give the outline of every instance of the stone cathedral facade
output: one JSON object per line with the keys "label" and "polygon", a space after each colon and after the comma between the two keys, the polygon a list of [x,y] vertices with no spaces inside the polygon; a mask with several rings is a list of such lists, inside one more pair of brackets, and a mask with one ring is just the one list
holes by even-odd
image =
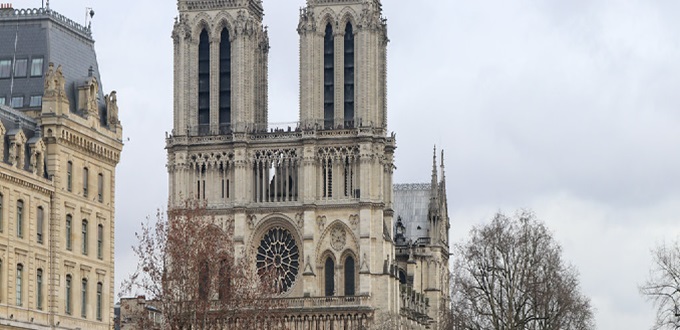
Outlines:
{"label": "stone cathedral facade", "polygon": [[[437,329],[441,313],[448,303],[448,220],[442,167],[442,180],[433,172],[433,182],[425,191],[408,189],[400,195],[404,201],[416,200],[430,207],[424,215],[405,204],[399,228],[395,211],[395,189],[393,185],[395,138],[387,129],[386,80],[387,27],[380,0],[309,0],[301,12],[297,29],[300,37],[300,120],[294,125],[278,127],[268,124],[267,78],[269,41],[267,31],[263,24],[264,8],[261,0],[178,0],[179,13],[172,35],[174,42],[174,120],[172,133],[167,139],[170,205],[178,205],[186,198],[202,199],[221,222],[233,224],[236,254],[251,258],[257,269],[276,269],[280,296],[291,304],[281,312],[290,328],[343,326],[352,329],[391,320],[404,329]],[[412,216],[429,225],[418,227],[421,232],[404,230]]]}

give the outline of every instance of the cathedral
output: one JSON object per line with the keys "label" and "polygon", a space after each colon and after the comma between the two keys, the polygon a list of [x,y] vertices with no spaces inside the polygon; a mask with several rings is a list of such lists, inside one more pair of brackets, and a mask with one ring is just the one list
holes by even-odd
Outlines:
{"label": "cathedral", "polygon": [[268,33],[263,24],[264,8],[261,0],[177,0],[179,13],[171,35],[174,43],[174,117],[172,133],[167,136],[169,187],[169,205],[178,206],[187,198],[202,200],[221,223],[233,225],[236,254],[250,258],[257,269],[276,269],[276,283],[280,297],[291,303],[280,311],[288,329],[358,329],[370,326],[387,329],[439,329],[449,302],[449,235],[443,154],[433,157],[432,182],[421,184],[393,184],[395,135],[387,130],[387,24],[380,0],[309,0],[301,10],[297,30],[300,38],[299,113],[298,124],[280,127],[268,123]]}

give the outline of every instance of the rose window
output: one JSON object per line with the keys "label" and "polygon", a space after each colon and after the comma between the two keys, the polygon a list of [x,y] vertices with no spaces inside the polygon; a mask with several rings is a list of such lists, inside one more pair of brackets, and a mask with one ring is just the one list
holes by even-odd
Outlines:
{"label": "rose window", "polygon": [[275,227],[268,230],[264,235],[257,250],[257,267],[258,273],[262,276],[272,276],[276,289],[280,292],[287,292],[292,286],[297,276],[299,268],[299,250],[295,240],[290,232],[286,229],[279,227]]}

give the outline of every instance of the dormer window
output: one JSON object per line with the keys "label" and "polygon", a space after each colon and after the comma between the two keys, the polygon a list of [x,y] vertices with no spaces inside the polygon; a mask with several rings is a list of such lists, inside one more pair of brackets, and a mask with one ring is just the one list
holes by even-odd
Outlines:
{"label": "dormer window", "polygon": [[41,77],[43,74],[43,62],[44,62],[43,58],[33,58],[31,64],[31,77]]}
{"label": "dormer window", "polygon": [[22,108],[24,105],[24,97],[22,96],[13,96],[11,100],[11,107],[14,108]]}
{"label": "dormer window", "polygon": [[10,78],[11,74],[12,61],[11,59],[7,59],[5,60],[0,60],[0,78]]}
{"label": "dormer window", "polygon": [[14,66],[14,77],[26,77],[27,73],[28,59],[17,59]]}

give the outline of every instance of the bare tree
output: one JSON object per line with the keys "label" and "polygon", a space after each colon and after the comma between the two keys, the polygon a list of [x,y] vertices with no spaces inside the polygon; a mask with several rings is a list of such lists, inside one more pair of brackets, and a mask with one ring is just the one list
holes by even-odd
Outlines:
{"label": "bare tree", "polygon": [[667,329],[680,329],[680,243],[676,241],[669,245],[664,244],[657,247],[653,252],[653,265],[648,280],[640,288],[640,292],[650,301],[654,304],[657,309],[656,319],[652,329],[656,330]]}
{"label": "bare tree", "polygon": [[450,321],[453,329],[486,330],[492,329],[499,330],[585,330],[594,328],[593,315],[589,300],[580,291],[577,270],[565,264],[561,257],[561,249],[545,226],[530,212],[524,211],[511,218],[499,212],[488,225],[472,229],[469,241],[456,247],[456,257],[452,285],[452,313]]}
{"label": "bare tree", "polygon": [[[235,256],[232,224],[219,223],[208,213],[204,204],[194,201],[188,201],[181,207],[167,211],[167,221],[159,211],[155,221],[148,218],[140,233],[135,233],[140,243],[132,248],[139,259],[136,271],[123,283],[122,292],[126,294],[143,292],[163,314],[163,329],[221,329],[227,327],[231,329],[253,328],[256,323],[268,318],[267,312],[273,305],[273,299],[267,299],[274,291],[270,280],[261,281],[268,274],[257,274],[246,256]],[[140,329],[152,329],[146,317],[138,317]]]}

